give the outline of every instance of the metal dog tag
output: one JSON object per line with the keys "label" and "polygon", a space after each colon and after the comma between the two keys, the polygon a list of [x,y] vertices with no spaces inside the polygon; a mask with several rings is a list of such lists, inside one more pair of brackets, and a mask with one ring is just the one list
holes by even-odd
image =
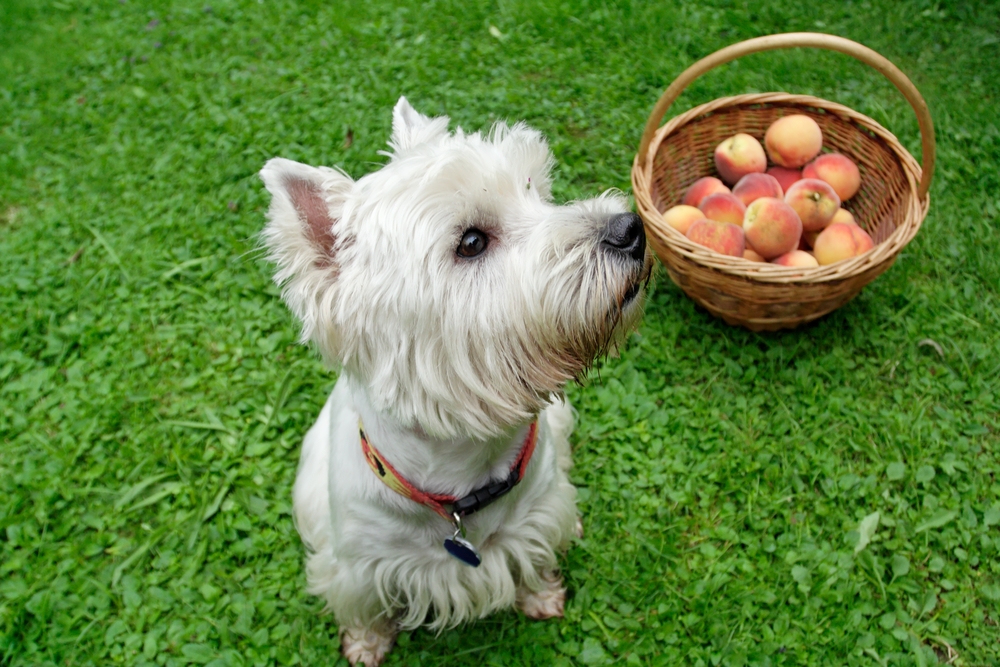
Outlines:
{"label": "metal dog tag", "polygon": [[461,515],[457,513],[452,513],[453,523],[455,531],[451,538],[446,538],[444,542],[444,547],[449,554],[467,565],[473,567],[477,567],[481,564],[482,560],[481,556],[475,546],[473,545],[463,537],[465,531],[462,525]]}
{"label": "metal dog tag", "polygon": [[469,542],[456,533],[452,538],[446,538],[443,545],[449,554],[467,565],[474,567],[478,567],[482,561],[481,556],[476,548]]}

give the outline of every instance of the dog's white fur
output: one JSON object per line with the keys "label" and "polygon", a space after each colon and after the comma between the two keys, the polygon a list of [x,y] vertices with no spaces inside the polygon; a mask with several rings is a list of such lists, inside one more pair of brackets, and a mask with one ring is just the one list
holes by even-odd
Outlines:
{"label": "dog's white fur", "polygon": [[[448,119],[422,117],[402,97],[394,109],[390,161],[384,168],[355,181],[342,172],[275,158],[260,173],[273,200],[263,235],[287,304],[303,323],[302,339],[315,343],[326,360],[342,367],[340,379],[304,442],[293,498],[297,527],[310,553],[306,564],[309,590],[325,599],[340,625],[344,653],[353,664],[378,665],[398,630],[425,623],[439,630],[514,604],[536,619],[562,614],[563,592],[555,558],[578,529],[574,488],[567,479],[573,411],[559,396],[563,383],[585,371],[594,358],[617,344],[639,315],[641,297],[626,301],[626,294],[649,277],[650,260],[626,262],[599,247],[609,218],[626,210],[623,196],[612,194],[559,207],[550,202],[550,153],[541,135],[525,126],[497,124],[488,136],[447,131]],[[441,544],[453,528],[433,511],[395,493],[371,472],[359,447],[359,418],[372,444],[411,482],[422,490],[459,496],[507,474],[536,415],[539,423],[538,444],[523,481],[502,499],[465,519],[469,540],[479,548],[484,562],[473,569],[448,556]],[[468,260],[455,254],[460,238],[470,227],[484,231],[490,240],[483,255]]]}

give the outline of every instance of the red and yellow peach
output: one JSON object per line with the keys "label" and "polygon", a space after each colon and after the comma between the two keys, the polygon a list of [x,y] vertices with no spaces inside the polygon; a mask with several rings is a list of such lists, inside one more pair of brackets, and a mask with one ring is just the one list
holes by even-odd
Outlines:
{"label": "red and yellow peach", "polygon": [[874,241],[859,225],[847,223],[836,223],[827,226],[818,236],[815,241],[814,248],[815,257],[820,265],[827,265],[861,255],[874,247]]}
{"label": "red and yellow peach", "polygon": [[738,133],[724,141],[717,146],[714,153],[714,160],[716,168],[724,181],[728,184],[734,184],[747,174],[752,173],[763,173],[767,166],[767,158],[764,150],[759,141],[750,135],[743,133]]}
{"label": "red and yellow peach", "polygon": [[799,169],[795,169],[778,166],[772,166],[765,173],[770,175],[778,181],[781,187],[784,193],[796,182],[802,178],[802,171]]}
{"label": "red and yellow peach", "polygon": [[730,193],[729,188],[717,178],[713,177],[704,177],[693,182],[687,189],[682,198],[682,204],[697,207],[705,197],[717,193]]}
{"label": "red and yellow peach", "polygon": [[742,228],[734,224],[706,219],[701,219],[692,224],[687,233],[687,238],[696,243],[722,254],[737,257],[742,257],[745,249],[745,237]]}
{"label": "red and yellow peach", "polygon": [[745,206],[762,197],[772,197],[781,199],[784,195],[784,190],[777,179],[770,175],[759,173],[751,173],[742,177],[733,188],[732,194],[742,202]]}
{"label": "red and yellow peach", "polygon": [[834,215],[830,222],[831,224],[836,223],[844,223],[857,224],[855,219],[852,213],[846,209],[840,208]]}
{"label": "red and yellow peach", "polygon": [[772,259],[797,248],[802,232],[802,223],[795,211],[781,199],[765,197],[752,202],[748,207],[744,218],[743,227],[749,246],[764,258]]}
{"label": "red and yellow peach", "polygon": [[703,213],[696,207],[687,205],[679,205],[671,208],[662,214],[664,222],[672,227],[682,234],[686,234],[692,223],[705,217]]}
{"label": "red and yellow peach", "polygon": [[813,231],[820,230],[827,226],[840,206],[840,200],[837,194],[829,184],[821,180],[804,178],[792,185],[786,194],[784,200],[799,215],[804,231]]}
{"label": "red and yellow peach", "polygon": [[705,198],[698,207],[705,218],[721,222],[726,222],[741,226],[746,209],[744,203],[732,194],[726,193],[716,193]]}
{"label": "red and yellow peach", "polygon": [[818,155],[822,147],[822,132],[815,120],[801,113],[780,118],[770,125],[765,134],[765,143],[767,154],[775,164],[783,167],[794,168],[802,167]]}
{"label": "red and yellow peach", "polygon": [[804,167],[802,173],[804,179],[818,179],[829,183],[842,201],[849,199],[855,195],[860,187],[861,179],[858,167],[850,158],[838,153],[830,153],[821,155]]}
{"label": "red and yellow peach", "polygon": [[782,266],[791,267],[810,268],[819,266],[817,259],[811,254],[802,250],[794,250],[773,259],[771,263]]}

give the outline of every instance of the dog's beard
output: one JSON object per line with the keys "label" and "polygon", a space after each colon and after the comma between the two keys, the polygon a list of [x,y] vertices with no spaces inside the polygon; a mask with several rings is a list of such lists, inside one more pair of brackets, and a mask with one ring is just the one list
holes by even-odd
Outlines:
{"label": "dog's beard", "polygon": [[[581,381],[599,360],[616,353],[624,344],[629,334],[634,330],[642,316],[645,294],[652,277],[652,257],[647,251],[641,269],[625,269],[626,279],[608,280],[603,281],[604,293],[601,302],[610,304],[599,324],[589,331],[588,344],[581,347],[578,357],[580,361],[578,369],[573,375],[573,379]],[[620,273],[621,269],[615,267],[610,273]]]}
{"label": "dog's beard", "polygon": [[529,420],[552,401],[569,381],[584,378],[595,361],[617,350],[641,317],[643,294],[651,273],[651,260],[640,265],[597,254],[588,262],[566,262],[563,273],[550,275],[541,293],[508,293],[505,301],[496,296],[490,305],[479,304],[478,311],[472,296],[462,306],[453,301],[424,326],[407,332],[386,328],[397,335],[383,338],[366,337],[347,369],[369,387],[373,405],[435,437],[469,436],[478,439],[490,438]]}
{"label": "dog's beard", "polygon": [[483,407],[496,424],[516,423],[544,408],[569,380],[582,381],[597,361],[618,351],[641,318],[644,295],[652,274],[652,257],[647,253],[642,266],[626,266],[614,258],[601,258],[585,271],[585,276],[575,294],[567,290],[560,311],[568,313],[584,313],[579,319],[565,319],[547,331],[542,327],[526,336],[508,335],[499,355],[510,369],[510,374],[496,374],[497,367],[491,364],[479,369],[482,377],[491,379],[507,400],[499,400]]}

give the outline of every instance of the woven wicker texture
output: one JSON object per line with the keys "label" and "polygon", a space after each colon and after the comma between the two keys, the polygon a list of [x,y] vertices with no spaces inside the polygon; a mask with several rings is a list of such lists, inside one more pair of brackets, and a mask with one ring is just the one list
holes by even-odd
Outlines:
{"label": "woven wicker texture", "polygon": [[[648,240],[670,276],[692,299],[730,324],[738,324],[754,330],[790,329],[825,315],[853,298],[863,287],[891,266],[901,249],[915,236],[930,204],[925,192],[931,178],[890,132],[871,119],[844,106],[813,97],[783,93],[765,93],[721,98],[675,117],[663,127],[655,129],[667,105],[657,104],[648,127],[648,149],[637,154],[632,173],[633,189],[639,212],[645,222]],[[781,116],[799,113],[813,117],[824,132],[824,149],[844,153],[858,164],[862,179],[861,191],[844,204],[877,245],[864,255],[827,266],[805,269],[758,263],[718,254],[690,241],[663,221],[662,213],[679,202],[686,187],[698,178],[715,174],[713,152],[718,143],[741,131],[762,139],[768,126]],[[831,39],[864,49],[855,43],[825,35],[797,34],[760,38],[729,47],[746,50],[751,43],[790,37],[791,46],[820,37],[821,43]],[[924,164],[932,167],[934,151],[933,133],[928,116],[920,119],[924,140]],[[713,54],[684,73],[693,79],[688,73],[719,54]],[[681,91],[669,89],[663,97],[676,96]],[[785,48],[772,42],[766,48]]]}

